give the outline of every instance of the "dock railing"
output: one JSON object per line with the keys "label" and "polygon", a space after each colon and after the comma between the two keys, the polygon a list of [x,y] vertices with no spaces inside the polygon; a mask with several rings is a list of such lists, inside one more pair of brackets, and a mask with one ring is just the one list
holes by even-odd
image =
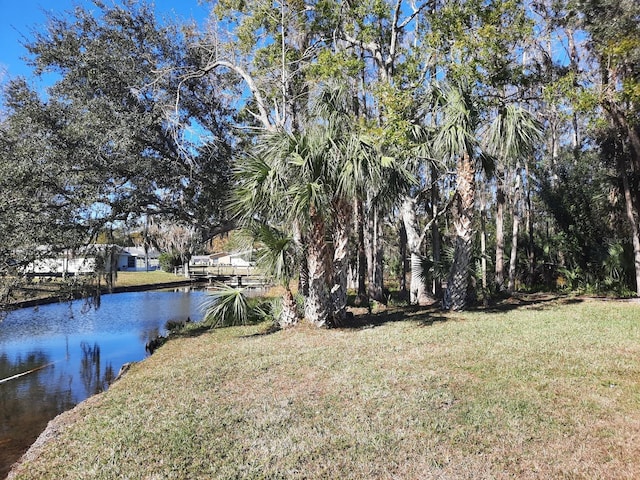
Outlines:
{"label": "dock railing", "polygon": [[236,277],[240,276],[245,277],[262,277],[260,270],[256,267],[252,265],[248,266],[220,265],[209,266],[205,265],[191,265],[189,268],[190,276],[193,278],[214,278],[218,277],[222,278],[227,277]]}

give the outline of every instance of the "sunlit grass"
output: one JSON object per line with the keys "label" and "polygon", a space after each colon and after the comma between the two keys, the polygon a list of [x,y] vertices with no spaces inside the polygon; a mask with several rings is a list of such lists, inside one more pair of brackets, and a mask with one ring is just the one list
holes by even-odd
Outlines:
{"label": "sunlit grass", "polygon": [[319,330],[308,326],[257,336],[264,326],[222,328],[199,336],[170,341],[102,395],[91,399],[67,416],[76,419],[34,460],[23,465],[16,479],[70,478],[222,479],[229,478],[475,479],[528,478],[640,478],[640,304],[590,301],[572,304],[556,301],[535,303],[501,311],[446,314],[436,311],[391,310],[361,320],[361,329]]}
{"label": "sunlit grass", "polygon": [[165,283],[183,282],[189,280],[182,275],[177,275],[159,270],[155,271],[147,272],[118,272],[114,285],[117,287],[122,287],[146,285],[151,285]]}

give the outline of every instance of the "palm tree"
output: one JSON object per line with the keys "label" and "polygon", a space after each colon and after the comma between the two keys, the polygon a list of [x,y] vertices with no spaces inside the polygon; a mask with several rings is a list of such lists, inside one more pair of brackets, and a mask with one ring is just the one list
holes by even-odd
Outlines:
{"label": "palm tree", "polygon": [[460,84],[443,90],[441,97],[441,109],[442,123],[434,142],[434,147],[443,157],[456,160],[456,187],[453,203],[453,225],[455,233],[454,260],[449,273],[443,304],[444,309],[462,310],[466,308],[469,276],[469,266],[472,248],[473,233],[473,219],[475,207],[476,183],[475,185],[477,149],[476,131],[479,123],[479,116],[474,104],[470,90],[467,86]]}
{"label": "palm tree", "polygon": [[303,132],[293,134],[281,130],[262,134],[253,152],[240,159],[235,170],[236,186],[232,203],[232,209],[240,224],[248,224],[257,221],[292,232],[294,225],[301,230],[306,241],[306,255],[309,279],[309,293],[305,300],[305,318],[317,326],[328,325],[331,312],[331,305],[328,285],[331,279],[329,250],[326,240],[327,220],[330,211],[331,185],[329,181],[332,152],[332,137],[323,125],[312,125]]}
{"label": "palm tree", "polygon": [[257,256],[257,266],[280,284],[285,289],[282,301],[282,307],[277,322],[279,327],[284,328],[297,324],[299,319],[296,302],[289,285],[295,274],[296,268],[296,261],[298,257],[295,247],[295,243],[292,237],[277,229],[264,223],[251,225],[247,230],[251,240],[258,243]]}
{"label": "palm tree", "polygon": [[513,229],[507,291],[512,292],[515,286],[515,272],[518,236],[519,216],[518,210],[520,178],[521,174],[521,162],[533,153],[535,145],[542,140],[542,126],[529,111],[514,105],[506,105],[499,109],[498,113],[488,130],[485,143],[487,151],[493,155],[498,161],[497,183],[496,240],[495,283],[500,290],[504,287],[504,233],[503,229],[504,221],[505,187],[506,172],[513,170],[515,186],[512,205]]}
{"label": "palm tree", "polygon": [[248,324],[250,308],[248,304],[247,299],[242,288],[236,288],[220,283],[214,286],[214,290],[202,306],[205,311],[204,319],[213,328]]}
{"label": "palm tree", "polygon": [[305,239],[304,247],[308,276],[308,294],[305,298],[305,319],[318,326],[325,326],[343,321],[346,315],[346,289],[349,236],[353,221],[353,205],[357,200],[365,198],[372,192],[381,193],[380,186],[389,180],[402,177],[394,159],[382,156],[374,142],[357,131],[350,116],[348,105],[350,99],[340,87],[326,86],[319,93],[306,127],[295,133],[280,131],[265,133],[259,140],[253,152],[240,161],[236,173],[237,186],[233,204],[240,223],[248,224],[257,221],[278,229],[298,232],[297,237]]}

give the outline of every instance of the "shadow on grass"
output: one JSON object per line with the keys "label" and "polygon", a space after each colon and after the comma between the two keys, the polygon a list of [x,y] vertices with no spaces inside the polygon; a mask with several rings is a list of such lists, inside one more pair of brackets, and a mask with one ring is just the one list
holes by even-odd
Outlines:
{"label": "shadow on grass", "polygon": [[[431,306],[414,306],[396,307],[385,311],[368,313],[365,309],[355,309],[354,315],[347,320],[344,324],[337,327],[339,329],[358,329],[373,328],[387,323],[401,321],[412,321],[421,326],[431,326],[436,323],[445,322],[455,318],[440,308],[438,303]],[[555,306],[578,304],[585,300],[577,297],[569,297],[565,295],[553,294],[521,294],[503,298],[488,306],[479,305],[470,307],[467,311],[493,313],[507,313],[518,309],[541,310]]]}
{"label": "shadow on grass", "polygon": [[378,312],[355,313],[353,317],[349,317],[345,323],[336,327],[337,329],[354,330],[373,328],[389,323],[401,321],[412,321],[417,323],[421,326],[430,326],[437,322],[444,322],[448,320],[436,306],[423,307],[417,306],[407,306],[405,307],[398,307]]}
{"label": "shadow on grass", "polygon": [[503,313],[520,309],[541,310],[554,305],[569,305],[582,303],[585,299],[574,297],[569,297],[565,295],[557,294],[519,294],[504,298],[494,303],[487,306],[480,306],[469,309],[473,311],[492,313]]}
{"label": "shadow on grass", "polygon": [[[342,324],[333,328],[340,330],[357,330],[373,328],[389,323],[403,321],[412,321],[423,328],[455,319],[451,315],[441,310],[438,303],[430,306],[418,306],[412,305],[400,307],[393,307],[380,311],[369,312],[364,308],[352,308],[346,321]],[[522,294],[504,298],[488,306],[478,306],[470,307],[468,311],[492,313],[505,313],[519,309],[540,310],[559,305],[569,305],[582,303],[585,299],[558,294]],[[193,324],[188,328],[172,333],[170,338],[191,337],[197,337],[212,330],[211,325],[199,323],[201,324]],[[241,336],[241,338],[252,338],[261,337],[279,332],[280,328],[270,325],[254,333]]]}

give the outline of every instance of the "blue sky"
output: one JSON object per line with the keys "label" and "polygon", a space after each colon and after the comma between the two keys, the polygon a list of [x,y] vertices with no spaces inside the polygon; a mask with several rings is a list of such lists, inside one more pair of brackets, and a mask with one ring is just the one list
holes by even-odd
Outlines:
{"label": "blue sky", "polygon": [[[92,5],[91,0],[0,0],[0,81],[7,75],[13,77],[20,75],[29,77],[31,71],[21,59],[27,54],[22,44],[24,37],[31,38],[32,29],[40,30],[44,27],[46,20],[46,12],[53,12],[60,13],[71,10],[75,5]],[[181,18],[188,19],[194,19],[200,22],[206,17],[210,5],[200,6],[198,0],[149,0],[156,5],[156,14],[160,17],[174,14]],[[106,0],[108,4],[112,0]]]}

